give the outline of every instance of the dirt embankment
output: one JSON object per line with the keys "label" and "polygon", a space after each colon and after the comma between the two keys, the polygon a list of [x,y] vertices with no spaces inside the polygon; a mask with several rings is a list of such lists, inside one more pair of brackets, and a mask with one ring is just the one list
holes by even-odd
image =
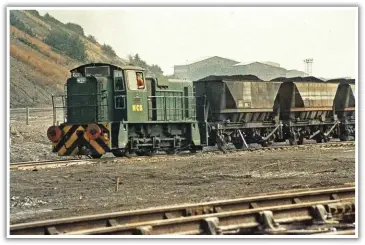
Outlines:
{"label": "dirt embankment", "polygon": [[[83,63],[100,62],[119,64],[123,64],[127,62],[117,56],[111,57],[105,54],[102,49],[102,45],[94,41],[90,41],[88,38],[69,29],[62,23],[54,19],[46,18],[37,14],[26,11],[11,10],[10,43],[10,105],[12,108],[19,107],[47,107],[51,106],[51,94],[63,94],[64,84],[69,74],[69,70]],[[64,53],[45,43],[46,38],[52,30],[64,31],[78,35],[85,46],[86,57],[83,61],[74,59],[64,54]]]}

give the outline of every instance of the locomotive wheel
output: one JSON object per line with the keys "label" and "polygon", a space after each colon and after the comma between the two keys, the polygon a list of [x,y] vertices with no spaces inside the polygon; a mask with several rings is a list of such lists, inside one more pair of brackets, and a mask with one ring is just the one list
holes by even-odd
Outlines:
{"label": "locomotive wheel", "polygon": [[99,159],[103,156],[100,154],[94,154],[96,155],[92,155],[90,156],[94,159]]}
{"label": "locomotive wheel", "polygon": [[148,150],[138,150],[134,153],[138,156],[152,156],[155,152],[155,151],[151,149],[146,149]]}
{"label": "locomotive wheel", "polygon": [[297,142],[298,145],[302,145],[304,142],[304,137],[300,136]]}
{"label": "locomotive wheel", "polygon": [[121,150],[113,150],[112,152],[115,157],[121,157],[125,156],[125,152]]}
{"label": "locomotive wheel", "polygon": [[200,152],[204,149],[203,148],[202,146],[196,146],[195,144],[191,144],[191,146],[189,150],[190,152],[194,154],[198,152],[199,150]]}
{"label": "locomotive wheel", "polygon": [[138,150],[134,152],[136,153],[135,154],[138,156],[144,156],[144,152],[139,150]]}
{"label": "locomotive wheel", "polygon": [[166,154],[171,155],[177,154],[175,153],[177,152],[176,149],[168,149],[167,151],[166,149]]}
{"label": "locomotive wheel", "polygon": [[190,148],[190,152],[194,154],[197,153],[197,150],[195,146],[194,145]]}
{"label": "locomotive wheel", "polygon": [[154,150],[148,150],[144,152],[145,156],[153,156],[154,155],[156,151]]}

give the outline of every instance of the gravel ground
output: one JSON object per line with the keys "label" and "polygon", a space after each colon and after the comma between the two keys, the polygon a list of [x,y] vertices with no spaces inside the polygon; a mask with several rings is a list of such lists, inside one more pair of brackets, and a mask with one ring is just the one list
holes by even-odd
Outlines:
{"label": "gravel ground", "polygon": [[[10,162],[34,161],[43,160],[52,160],[61,159],[57,155],[51,152],[52,148],[51,143],[47,137],[46,133],[49,126],[53,125],[53,116],[52,111],[40,112],[34,112],[30,111],[29,125],[26,125],[25,114],[24,112],[18,113],[10,113]],[[59,113],[57,120],[62,121],[62,115]],[[65,159],[73,159],[70,157],[62,157]]]}
{"label": "gravel ground", "polygon": [[[11,171],[10,176],[10,201],[11,223],[25,222],[50,218],[56,218],[115,211],[135,209],[174,204],[202,202],[223,199],[243,197],[251,194],[299,188],[330,187],[355,182],[355,150],[353,146],[348,147],[288,150],[280,151],[269,151],[237,152],[224,155],[215,153],[201,153],[194,156],[160,156],[149,158],[142,157],[129,159],[123,158],[101,161],[95,164],[64,167],[34,171]],[[120,177],[120,189],[116,193],[116,177]]]}

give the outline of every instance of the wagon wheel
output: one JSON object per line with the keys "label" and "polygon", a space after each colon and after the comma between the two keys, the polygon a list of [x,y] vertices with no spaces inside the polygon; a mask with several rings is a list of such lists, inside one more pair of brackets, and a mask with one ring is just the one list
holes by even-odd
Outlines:
{"label": "wagon wheel", "polygon": [[316,139],[315,139],[317,143],[322,143],[322,140],[324,140],[320,137],[316,137]]}
{"label": "wagon wheel", "polygon": [[349,133],[347,129],[345,129],[340,135],[339,137],[340,141],[348,141],[349,139]]}
{"label": "wagon wheel", "polygon": [[295,137],[290,137],[289,140],[289,144],[292,145],[302,145],[304,142],[304,137],[302,136],[300,136],[296,139],[293,138]]}
{"label": "wagon wheel", "polygon": [[304,137],[303,136],[299,136],[299,138],[297,142],[298,145],[302,145],[304,142]]}
{"label": "wagon wheel", "polygon": [[242,149],[244,148],[244,144],[242,139],[239,137],[235,137],[233,141],[234,142],[232,142],[236,149]]}
{"label": "wagon wheel", "polygon": [[217,143],[218,149],[222,151],[224,153],[226,153],[226,143],[222,137],[220,136],[218,136],[217,139]]}
{"label": "wagon wheel", "polygon": [[296,145],[299,143],[293,138],[295,137],[290,137],[289,140],[289,144],[292,145]]}
{"label": "wagon wheel", "polygon": [[268,141],[264,141],[260,143],[262,147],[269,147],[271,145]]}
{"label": "wagon wheel", "polygon": [[330,140],[331,139],[327,136],[326,136],[322,133],[318,134],[315,138],[316,142],[318,143],[329,142]]}
{"label": "wagon wheel", "polygon": [[324,142],[329,142],[330,141],[330,137],[326,136],[324,136],[323,139]]}
{"label": "wagon wheel", "polygon": [[349,141],[349,137],[345,135],[340,135],[339,137],[340,141]]}

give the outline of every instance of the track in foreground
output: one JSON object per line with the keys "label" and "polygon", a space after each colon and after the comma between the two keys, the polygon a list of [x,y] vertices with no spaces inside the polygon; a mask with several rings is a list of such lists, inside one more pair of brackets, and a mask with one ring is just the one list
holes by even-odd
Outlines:
{"label": "track in foreground", "polygon": [[[15,163],[10,164],[10,171],[19,170],[32,170],[46,168],[53,168],[84,164],[89,164],[96,163],[102,161],[112,160],[117,159],[114,157],[107,157],[99,159],[67,159],[48,161],[21,162]],[[343,147],[350,146],[354,146],[356,142],[331,142],[327,143],[314,144],[294,145],[283,145],[273,146],[262,148],[256,148],[240,149],[242,150],[235,149],[227,150],[227,154],[234,152],[243,151],[265,151],[286,150],[297,149],[320,148]],[[154,155],[156,156],[144,157],[138,156],[138,158],[165,157],[168,155]],[[207,150],[203,152],[206,153],[208,152],[213,154],[220,151],[213,150],[215,151]],[[192,155],[191,153],[189,154],[183,154],[186,155]]]}
{"label": "track in foreground", "polygon": [[205,203],[182,205],[139,210],[49,220],[10,225],[10,235],[90,235],[95,234],[104,235],[212,235],[237,234],[241,235],[264,234],[336,234],[340,235],[355,234],[355,186],[329,189],[312,189],[293,192],[284,192],[244,198],[227,200]]}

